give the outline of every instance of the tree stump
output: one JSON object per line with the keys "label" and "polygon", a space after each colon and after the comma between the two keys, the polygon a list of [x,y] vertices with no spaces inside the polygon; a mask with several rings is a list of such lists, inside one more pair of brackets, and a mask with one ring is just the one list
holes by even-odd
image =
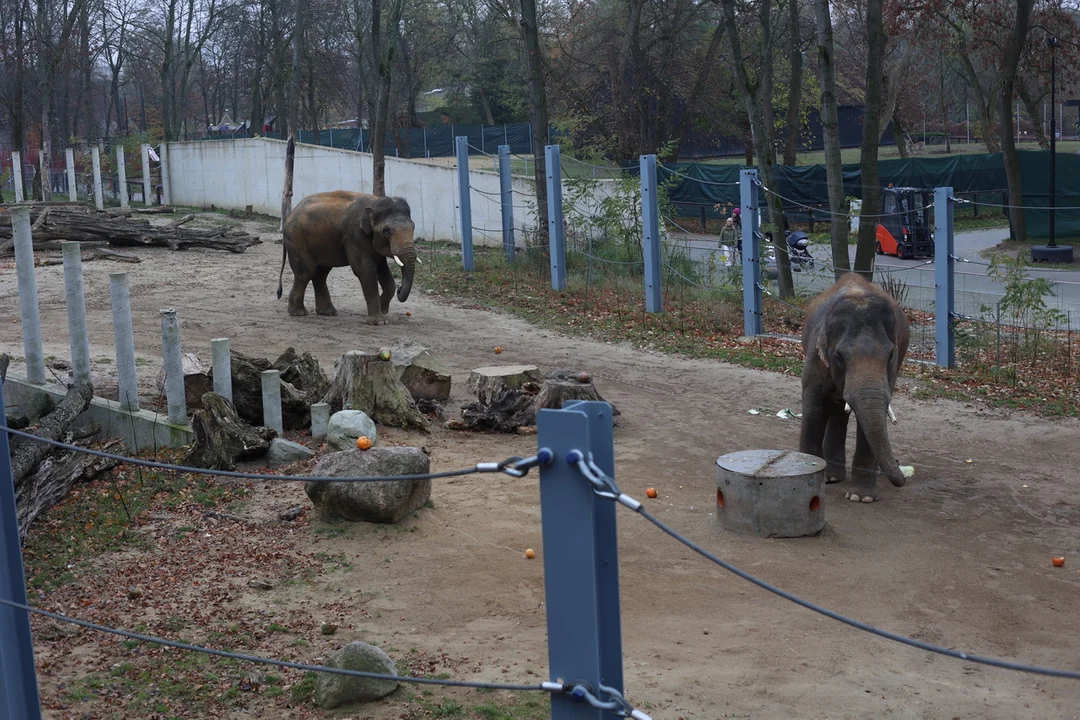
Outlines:
{"label": "tree stump", "polygon": [[249,459],[261,456],[269,450],[270,442],[277,434],[270,428],[243,424],[232,403],[214,392],[207,392],[201,399],[202,409],[195,412],[192,419],[195,441],[186,459],[188,465],[209,469],[234,470],[239,460]]}
{"label": "tree stump", "polygon": [[[534,412],[543,409],[561,409],[565,402],[578,400],[610,402],[613,417],[620,415],[619,411],[610,401],[606,401],[597,390],[590,376],[586,373],[573,372],[568,370],[556,370],[545,375],[542,387],[535,400],[534,406]],[[579,381],[584,376],[588,378],[586,382]]]}
{"label": "tree stump", "polygon": [[477,368],[471,372],[467,387],[478,396],[479,403],[490,406],[504,388],[520,390],[528,383],[541,383],[543,378],[537,367],[533,365],[513,365],[509,366],[493,366]]}
{"label": "tree stump", "polygon": [[412,397],[418,401],[422,400],[440,402],[448,401],[451,390],[451,377],[449,372],[440,360],[421,345],[414,343],[408,343],[404,345],[392,347],[392,361],[396,373]]}
{"label": "tree stump", "polygon": [[273,364],[273,368],[279,370],[281,380],[299,390],[304,394],[306,400],[309,405],[319,401],[329,389],[330,383],[328,378],[312,355],[306,352],[299,354],[293,347],[289,347]]}
{"label": "tree stump", "polygon": [[[312,372],[304,354],[291,364],[289,349],[273,365],[268,359],[251,357],[232,349],[230,361],[232,378],[233,405],[237,414],[251,425],[262,425],[263,419],[262,386],[261,373],[266,370],[277,369],[282,371],[281,386],[282,421],[284,429],[307,429],[310,425],[310,405],[320,398],[319,390],[325,391],[325,387],[320,384],[319,375],[325,383],[325,375]],[[287,371],[292,378],[301,378],[312,385],[311,393],[303,391],[284,379]],[[212,382],[212,368],[208,375]],[[311,359],[316,368],[318,363]]]}
{"label": "tree stump", "polygon": [[454,420],[447,424],[449,428],[458,430],[516,432],[522,427],[535,425],[536,412],[534,404],[542,385],[532,382],[525,382],[519,389],[505,385],[488,397],[488,402],[472,402],[461,407],[461,420]]}
{"label": "tree stump", "polygon": [[329,390],[322,401],[328,404],[332,413],[345,409],[359,410],[365,413],[377,423],[391,427],[412,428],[427,432],[429,428],[427,420],[419,410],[415,401],[398,377],[391,361],[381,360],[378,355],[365,353],[361,351],[349,351],[336,364],[336,373]]}

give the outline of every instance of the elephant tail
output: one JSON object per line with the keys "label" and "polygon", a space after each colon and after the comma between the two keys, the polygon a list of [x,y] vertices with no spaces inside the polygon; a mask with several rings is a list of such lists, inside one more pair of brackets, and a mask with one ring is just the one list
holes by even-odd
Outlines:
{"label": "elephant tail", "polygon": [[279,275],[279,285],[277,289],[277,297],[279,300],[282,296],[283,290],[283,286],[282,282],[283,274],[284,267],[287,259],[287,250],[284,239],[282,243],[283,249],[283,258]]}

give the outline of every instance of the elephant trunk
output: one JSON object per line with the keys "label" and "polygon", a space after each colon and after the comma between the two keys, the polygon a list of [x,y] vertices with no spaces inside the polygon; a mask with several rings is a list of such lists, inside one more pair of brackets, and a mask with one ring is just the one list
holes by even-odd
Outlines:
{"label": "elephant trunk", "polygon": [[893,485],[897,487],[903,486],[906,480],[892,451],[887,426],[887,415],[890,402],[890,394],[886,388],[857,389],[847,401],[855,413],[858,423],[868,442],[879,467]]}
{"label": "elephant trunk", "polygon": [[401,250],[397,255],[402,264],[401,270],[402,276],[402,282],[397,294],[397,298],[399,302],[405,302],[410,294],[413,281],[414,273],[416,262],[416,253],[414,248],[410,246]]}

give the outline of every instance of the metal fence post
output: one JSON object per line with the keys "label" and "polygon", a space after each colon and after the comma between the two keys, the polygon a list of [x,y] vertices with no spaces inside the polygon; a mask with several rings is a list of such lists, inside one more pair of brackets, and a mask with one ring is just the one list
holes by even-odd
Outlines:
{"label": "metal fence post", "polygon": [[[553,462],[540,468],[540,492],[550,681],[562,683],[587,683],[594,694],[599,694],[598,686],[622,679],[605,675],[605,659],[620,654],[620,644],[605,631],[608,612],[618,614],[618,607],[608,607],[601,601],[619,588],[606,588],[602,596],[600,586],[601,570],[598,558],[606,556],[615,543],[597,543],[599,504],[614,504],[595,495],[591,484],[567,458],[574,449],[588,455],[591,451],[601,468],[602,445],[591,430],[601,421],[597,415],[590,419],[591,412],[606,414],[606,422],[610,426],[610,407],[605,403],[578,403],[572,408],[540,410],[537,414],[538,446],[552,451]],[[615,717],[563,693],[553,693],[551,701],[551,720],[606,720]],[[599,411],[587,410],[589,404],[607,406]]]}
{"label": "metal fence post", "polygon": [[498,150],[498,161],[500,184],[502,231],[504,251],[507,262],[513,262],[515,258],[515,250],[512,183],[511,170],[510,149],[509,145],[499,145]]}
{"label": "metal fence post", "polygon": [[123,209],[129,207],[129,198],[126,174],[126,161],[124,148],[122,144],[118,144],[116,150],[120,204]]}
{"label": "metal fence post", "polygon": [[661,249],[660,245],[656,161],[656,155],[640,155],[641,194],[643,233],[643,250],[646,312],[657,313],[662,311],[662,296],[660,266]]}
{"label": "metal fence post", "polygon": [[149,156],[149,144],[144,143],[141,147],[142,178],[143,192],[143,204],[148,207],[152,205],[152,194],[151,171]]}
{"label": "metal fence post", "polygon": [[77,185],[75,169],[74,152],[72,148],[65,149],[66,171],[68,186],[68,196],[70,202],[77,202]]}
{"label": "metal fence post", "polygon": [[955,367],[955,339],[953,322],[954,312],[954,218],[953,189],[949,187],[940,187],[935,190],[934,214],[935,218],[935,288],[935,353],[936,365],[940,367]]}
{"label": "metal fence post", "polygon": [[20,314],[27,379],[34,384],[44,384],[46,380],[34,259],[30,218],[30,211],[28,207],[17,207],[10,210],[12,223],[17,280],[20,306]]}
{"label": "metal fence post", "polygon": [[15,202],[18,203],[24,202],[25,198],[25,188],[23,179],[21,153],[20,151],[12,151],[11,155],[13,176],[12,176],[15,193]]}
{"label": "metal fence post", "polygon": [[545,147],[547,178],[547,191],[551,284],[552,290],[561,291],[566,289],[566,268],[562,197],[561,154],[560,145],[549,145]]}
{"label": "metal fence post", "polygon": [[740,176],[742,227],[742,258],[744,309],[744,335],[749,338],[762,334],[763,296],[761,285],[762,274],[761,270],[760,245],[758,235],[759,219],[757,183],[758,171],[754,169],[743,169]]}
{"label": "metal fence post", "polygon": [[103,194],[100,159],[100,148],[96,145],[92,147],[91,152],[93,179],[93,189],[95,206],[99,210],[103,210]]}
{"label": "metal fence post", "polygon": [[459,136],[455,138],[458,173],[460,220],[461,229],[463,269],[471,272],[474,268],[472,234],[471,193],[469,171],[468,141],[467,136]]}
{"label": "metal fence post", "polygon": [[[0,716],[12,720],[41,720],[41,713],[29,613],[0,603]],[[10,451],[8,432],[0,432],[0,599],[28,606]],[[0,407],[4,406],[2,384],[0,386]]]}

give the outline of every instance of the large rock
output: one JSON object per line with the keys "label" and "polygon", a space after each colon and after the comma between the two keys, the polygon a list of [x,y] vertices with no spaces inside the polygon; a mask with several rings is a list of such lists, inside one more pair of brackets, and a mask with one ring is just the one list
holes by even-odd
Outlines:
{"label": "large rock", "polygon": [[[369,702],[378,700],[396,691],[398,687],[397,681],[370,679],[322,672],[318,674],[315,697],[319,708],[332,709],[347,703],[358,702]],[[325,666],[335,668],[380,674],[397,675],[396,663],[383,651],[372,645],[355,640],[346,645],[327,659]]]}
{"label": "large rock", "polygon": [[272,467],[290,464],[296,462],[310,459],[315,456],[315,452],[303,445],[283,438],[274,438],[271,442],[266,458],[266,465]]}
{"label": "large rock", "polygon": [[[357,521],[377,523],[396,523],[424,505],[431,496],[431,479],[418,480],[390,480],[382,482],[310,482],[305,484],[305,490],[324,522]],[[354,449],[349,451],[329,453],[322,458],[311,474],[326,477],[348,477],[395,476],[427,474],[430,466],[428,457],[421,449],[413,447],[375,447],[365,451]]]}
{"label": "large rock", "polygon": [[377,432],[375,424],[366,413],[358,410],[343,410],[333,414],[330,418],[327,428],[326,442],[330,450],[337,451],[344,451],[356,448],[356,440],[362,436],[367,436],[374,444],[377,439]]}
{"label": "large rock", "polygon": [[451,377],[448,370],[440,360],[421,345],[414,343],[409,343],[402,346],[391,347],[393,367],[400,380],[415,400],[445,401],[449,398],[451,390]]}

